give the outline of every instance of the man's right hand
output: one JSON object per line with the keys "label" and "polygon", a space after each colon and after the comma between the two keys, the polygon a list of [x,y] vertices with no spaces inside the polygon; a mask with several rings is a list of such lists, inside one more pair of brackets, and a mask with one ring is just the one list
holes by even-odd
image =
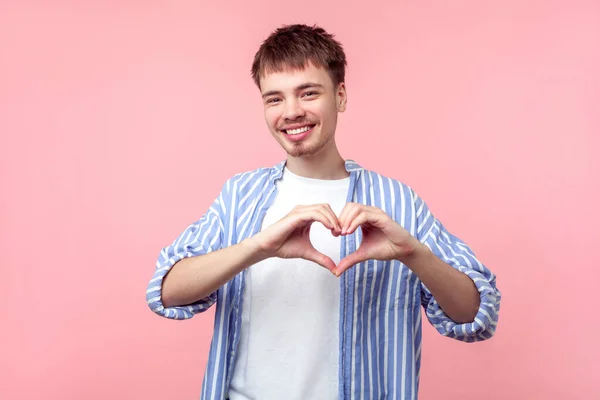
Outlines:
{"label": "man's right hand", "polygon": [[279,221],[257,234],[235,245],[216,250],[203,255],[185,258],[175,264],[165,277],[161,296],[164,307],[169,307],[192,304],[210,295],[243,270],[256,263],[270,257],[291,258],[302,258],[316,263],[326,268],[335,274],[336,266],[332,259],[317,251],[310,242],[310,228],[313,222],[320,222],[336,236],[341,235],[341,227],[336,216],[327,204],[299,206]]}
{"label": "man's right hand", "polygon": [[333,273],[336,267],[332,259],[316,250],[310,242],[310,228],[313,222],[320,222],[337,237],[341,234],[341,227],[335,214],[328,204],[316,204],[318,205],[298,206],[280,220],[249,239],[258,247],[265,258],[275,257],[284,258],[300,258],[312,261],[328,269]]}

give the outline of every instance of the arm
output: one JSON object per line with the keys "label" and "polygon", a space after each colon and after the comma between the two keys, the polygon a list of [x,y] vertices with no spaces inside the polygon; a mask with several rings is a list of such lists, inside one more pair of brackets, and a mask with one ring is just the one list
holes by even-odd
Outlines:
{"label": "arm", "polygon": [[243,270],[258,262],[271,257],[294,258],[300,257],[314,262],[330,270],[334,269],[335,265],[330,258],[318,252],[310,242],[309,233],[312,222],[319,221],[332,230],[332,234],[339,235],[339,227],[335,220],[335,215],[328,205],[314,205],[312,206],[298,206],[284,218],[265,230],[237,244],[202,256],[189,258],[181,261],[172,269],[164,280],[162,297],[164,305],[168,307],[193,303],[211,294]]}
{"label": "arm", "polygon": [[[224,231],[222,222],[232,220],[224,216],[219,205],[224,201],[223,194],[213,204],[204,216],[185,230],[173,244],[162,251],[153,277],[149,283],[146,296],[148,304],[153,311],[162,316],[174,319],[186,319],[206,310],[216,302],[218,289],[240,272],[252,265],[269,257],[302,258],[315,262],[330,270],[336,266],[330,258],[318,252],[312,245],[309,236],[310,226],[315,220],[320,222],[339,235],[333,211],[327,206],[322,205],[306,206],[298,206],[284,218],[254,236],[234,245],[224,246],[222,239]],[[226,202],[231,210],[232,202]]]}
{"label": "arm", "polygon": [[162,291],[162,300],[164,307],[168,308],[192,304],[209,297],[213,293],[240,272],[263,259],[257,247],[248,240],[244,240],[238,244],[203,255],[187,258],[176,263],[164,279]]}
{"label": "arm", "polygon": [[417,247],[411,255],[400,260],[416,274],[422,283],[430,292],[445,313],[456,323],[465,323],[474,321],[480,305],[480,296],[474,281],[468,276],[447,264],[434,254],[427,246],[423,244]]}
{"label": "arm", "polygon": [[443,335],[459,340],[470,342],[481,341],[492,337],[496,328],[501,297],[496,285],[496,276],[480,262],[470,248],[461,240],[447,231],[440,221],[431,213],[424,201],[415,195],[415,203],[417,214],[417,238],[427,249],[420,248],[421,255],[408,262],[421,279],[422,302],[429,322]]}
{"label": "arm", "polygon": [[469,342],[487,339],[494,334],[498,316],[500,294],[496,287],[494,275],[480,263],[468,247],[460,240],[446,231],[439,221],[430,213],[424,202],[415,195],[416,231],[413,235],[379,208],[355,203],[347,203],[339,217],[343,234],[352,234],[360,226],[362,230],[362,239],[358,248],[341,260],[335,272],[338,277],[346,270],[356,264],[370,259],[385,260],[398,260],[407,266],[420,279],[422,304],[425,308],[428,320],[443,335]]}
{"label": "arm", "polygon": [[[195,271],[198,265],[202,265],[206,255],[219,252],[223,244],[225,216],[221,204],[227,204],[228,193],[224,190],[229,186],[225,185],[223,190],[211,205],[206,213],[197,221],[188,226],[176,239],[172,244],[162,249],[156,263],[155,271],[147,286],[146,297],[147,304],[152,311],[161,316],[172,319],[187,319],[210,308],[215,303],[217,296],[215,286],[208,284],[190,292],[190,286],[196,286],[198,281],[190,281],[182,283],[181,279],[189,278]],[[218,261],[219,257],[213,255],[208,260]],[[220,268],[214,268],[218,273]]]}

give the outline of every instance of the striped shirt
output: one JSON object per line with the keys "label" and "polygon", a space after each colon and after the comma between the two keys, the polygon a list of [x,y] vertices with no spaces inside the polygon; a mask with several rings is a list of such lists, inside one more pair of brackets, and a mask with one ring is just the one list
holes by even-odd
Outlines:
{"label": "striped shirt", "polygon": [[[397,260],[391,261],[367,260],[345,271],[340,278],[339,375],[339,399],[416,399],[418,391],[422,336],[421,306],[425,311],[426,318],[441,335],[465,342],[476,342],[491,338],[495,332],[501,295],[497,288],[495,275],[479,261],[469,247],[446,229],[411,187],[361,167],[349,159],[344,165],[351,176],[347,201],[380,208],[432,251],[439,258],[472,279],[480,293],[480,306],[473,323],[457,324],[445,314],[430,292],[410,269]],[[165,308],[161,301],[162,280],[173,265],[183,258],[205,254],[238,243],[260,231],[263,217],[277,194],[275,181],[282,177],[284,161],[275,166],[241,173],[227,180],[220,193],[203,216],[184,230],[172,244],[162,249],[147,289],[146,298],[150,309],[161,316],[172,319],[186,319],[204,311],[216,303],[214,330],[200,400],[226,399],[240,337],[245,270],[237,275],[215,292],[191,305]],[[341,259],[356,250],[361,240],[361,232],[359,228],[352,235],[342,236],[340,255]]]}

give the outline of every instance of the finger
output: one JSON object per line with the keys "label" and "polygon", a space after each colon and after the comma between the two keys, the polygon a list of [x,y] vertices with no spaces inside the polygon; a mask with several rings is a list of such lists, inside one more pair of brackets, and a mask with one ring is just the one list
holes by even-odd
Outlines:
{"label": "finger", "polygon": [[346,217],[346,216],[349,212],[351,210],[356,206],[356,204],[352,202],[347,202],[344,206],[338,218],[341,224],[342,222]]}
{"label": "finger", "polygon": [[333,232],[340,229],[337,217],[331,208],[328,204],[319,204],[316,209],[316,210],[322,214],[327,218],[331,225],[330,225],[325,226]]}
{"label": "finger", "polygon": [[323,204],[314,209],[314,211],[318,212],[324,216],[329,222],[329,225],[324,223],[320,220],[326,228],[330,230],[334,236],[339,236],[341,233],[341,227],[338,222],[337,217],[331,208],[328,204]]}
{"label": "finger", "polygon": [[331,230],[335,229],[335,225],[325,214],[325,213],[318,209],[313,209],[301,212],[300,212],[295,215],[294,214],[295,222],[294,224],[296,227],[302,224],[315,222],[317,221],[322,223],[326,228]]}
{"label": "finger", "polygon": [[358,216],[364,210],[364,206],[360,205],[355,205],[351,207],[350,207],[347,212],[344,218],[341,222],[342,228],[342,234],[347,234],[349,233],[349,229],[351,224]]}
{"label": "finger", "polygon": [[367,223],[370,223],[374,225],[378,222],[379,216],[374,213],[366,211],[362,211],[352,220],[351,220],[346,229],[346,234],[352,234],[358,227]]}
{"label": "finger", "polygon": [[314,205],[310,204],[298,204],[300,205],[296,205],[291,211],[290,214],[295,213],[302,212],[313,209],[314,207]]}
{"label": "finger", "polygon": [[316,263],[322,266],[330,271],[334,273],[336,266],[333,260],[329,257],[317,251],[314,247],[310,247],[312,248],[307,249],[302,258]]}
{"label": "finger", "polygon": [[309,211],[318,210],[322,208],[324,204],[309,204],[307,205],[296,205],[291,211],[288,215],[294,215],[292,214],[303,213]]}
{"label": "finger", "polygon": [[338,223],[337,218],[330,208],[329,209],[325,207],[320,207],[317,211],[328,221],[330,225],[322,224],[332,231],[332,233],[339,232],[341,233],[341,228]]}
{"label": "finger", "polygon": [[360,226],[368,223],[369,224],[380,229],[384,229],[386,227],[386,223],[391,221],[388,215],[382,210],[376,207],[365,206],[362,210],[350,223],[346,230],[346,234],[351,234]]}
{"label": "finger", "polygon": [[356,265],[357,264],[366,260],[365,256],[361,252],[357,250],[356,252],[350,254],[341,260],[333,272],[338,278],[344,272],[348,269]]}
{"label": "finger", "polygon": [[335,234],[337,233],[339,235],[341,232],[341,226],[338,219],[337,215],[334,212],[330,205],[326,203],[325,203],[323,204],[322,205],[322,209],[325,215],[327,215],[336,229],[331,231]]}
{"label": "finger", "polygon": [[331,226],[335,227],[339,227],[338,219],[337,217],[329,205],[329,204],[324,203],[322,204],[316,204],[305,206],[296,206],[291,214],[302,214],[311,211],[318,211],[322,213],[329,220],[331,225],[325,225],[331,230]]}

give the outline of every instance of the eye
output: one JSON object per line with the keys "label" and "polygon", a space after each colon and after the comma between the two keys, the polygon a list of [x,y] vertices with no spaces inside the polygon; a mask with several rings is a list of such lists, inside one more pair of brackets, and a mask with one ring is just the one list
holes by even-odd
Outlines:
{"label": "eye", "polygon": [[279,101],[279,98],[271,98],[266,101],[267,104],[273,104]]}
{"label": "eye", "polygon": [[303,95],[303,97],[308,97],[313,96],[317,94],[316,92],[305,92]]}

